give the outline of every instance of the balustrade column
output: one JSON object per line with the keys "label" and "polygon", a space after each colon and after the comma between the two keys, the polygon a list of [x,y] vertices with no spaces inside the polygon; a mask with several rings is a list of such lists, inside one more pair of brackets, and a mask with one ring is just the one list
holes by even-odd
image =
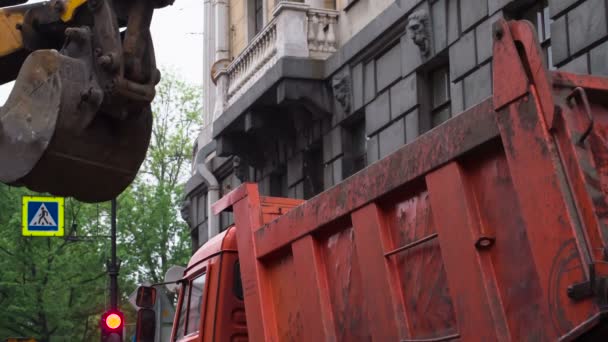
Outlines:
{"label": "balustrade column", "polygon": [[229,85],[228,78],[229,76],[226,70],[221,70],[218,74],[216,86],[216,95],[214,113],[213,119],[214,121],[219,118],[227,107],[228,93],[228,83]]}
{"label": "balustrade column", "polygon": [[280,2],[273,13],[277,21],[277,52],[279,57],[287,56],[296,57],[309,57],[307,22],[307,12],[310,5],[291,2]]}

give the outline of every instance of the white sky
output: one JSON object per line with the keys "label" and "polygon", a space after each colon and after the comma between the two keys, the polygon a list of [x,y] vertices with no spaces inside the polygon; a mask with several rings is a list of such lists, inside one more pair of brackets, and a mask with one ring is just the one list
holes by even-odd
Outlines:
{"label": "white sky", "polygon": [[[155,11],[151,30],[156,52],[157,65],[159,69],[171,69],[186,81],[195,85],[202,85],[203,70],[202,66],[203,44],[203,0],[176,0],[174,5]],[[12,88],[12,83],[0,86],[0,107],[4,104]]]}

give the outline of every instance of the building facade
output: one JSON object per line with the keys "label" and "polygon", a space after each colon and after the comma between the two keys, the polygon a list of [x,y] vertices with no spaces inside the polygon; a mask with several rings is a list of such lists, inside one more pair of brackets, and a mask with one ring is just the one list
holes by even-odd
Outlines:
{"label": "building facade", "polygon": [[492,67],[492,43],[492,24],[499,18],[529,20],[535,25],[549,68],[608,76],[608,0],[312,0],[298,1],[262,0],[205,0],[205,43],[204,124],[193,152],[192,178],[188,181],[183,215],[190,225],[194,249],[231,224],[230,214],[214,218],[208,205],[245,181],[258,182],[262,194],[307,199],[334,185],[492,95]]}

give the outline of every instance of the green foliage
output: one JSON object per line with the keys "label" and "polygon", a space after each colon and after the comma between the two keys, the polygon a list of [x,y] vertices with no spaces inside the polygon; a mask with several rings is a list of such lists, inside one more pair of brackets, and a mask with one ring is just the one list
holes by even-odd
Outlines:
{"label": "green foliage", "polygon": [[200,126],[200,106],[199,91],[179,80],[171,73],[167,73],[157,88],[157,94],[153,107],[155,122],[147,158],[136,181],[119,198],[119,210],[123,267],[128,270],[128,279],[136,283],[148,282],[157,283],[162,282],[164,275],[168,268],[174,265],[185,265],[190,255],[189,231],[186,223],[179,219],[179,211],[183,197],[183,183],[188,179],[192,153],[192,140]]}
{"label": "green foliage", "polygon": [[[104,249],[103,242],[84,243],[72,242],[59,238],[33,238],[21,236],[21,196],[32,194],[26,190],[0,185],[0,275],[0,326],[0,339],[11,336],[37,337],[45,341],[89,341],[95,328],[94,317],[104,309],[106,280],[103,256],[99,251]],[[87,233],[94,234],[83,220],[92,214],[93,206],[79,203],[68,199],[66,203],[66,224],[68,231],[73,232],[72,227],[83,227]]]}
{"label": "green foliage", "polygon": [[[66,233],[77,239],[47,238],[27,238],[21,236],[21,196],[33,194],[25,189],[0,185],[0,341],[7,337],[35,337],[42,341],[91,341],[99,338],[98,318],[108,305],[108,282],[104,267],[110,253],[110,242],[107,236],[110,230],[110,204],[84,204],[71,199],[66,199]],[[189,233],[187,226],[179,217],[180,204],[183,197],[183,183],[188,178],[192,148],[192,139],[200,126],[200,109],[199,91],[179,80],[173,74],[167,73],[158,87],[157,97],[153,105],[154,119],[153,135],[148,155],[136,180],[118,199],[118,255],[122,262],[119,280],[121,295],[121,309],[127,313],[127,323],[134,322],[134,313],[127,302],[128,295],[142,282],[161,282],[166,271],[171,265],[185,265],[190,255]]]}

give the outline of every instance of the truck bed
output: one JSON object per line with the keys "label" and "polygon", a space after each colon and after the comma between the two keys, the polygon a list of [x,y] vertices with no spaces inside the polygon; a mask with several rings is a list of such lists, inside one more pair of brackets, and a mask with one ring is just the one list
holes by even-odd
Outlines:
{"label": "truck bed", "polygon": [[280,200],[260,196],[256,184],[244,184],[216,204],[213,211],[233,210],[234,214],[250,340],[257,341],[503,341],[606,340],[608,303],[607,230],[608,148],[608,79],[548,71],[542,67],[541,54],[527,23],[500,21],[495,30],[502,30],[494,45],[494,96],[442,124],[411,143],[332,188],[288,211],[282,208]]}

